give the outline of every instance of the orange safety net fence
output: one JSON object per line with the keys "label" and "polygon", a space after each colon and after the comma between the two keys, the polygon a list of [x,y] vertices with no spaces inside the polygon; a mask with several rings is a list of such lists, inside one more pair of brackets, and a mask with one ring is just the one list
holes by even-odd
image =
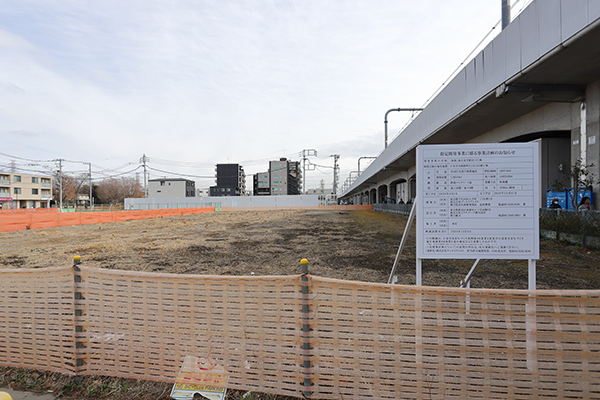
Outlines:
{"label": "orange safety net fence", "polygon": [[[211,357],[230,373],[228,388],[319,399],[476,398],[486,399],[575,398],[600,398],[600,291],[535,291],[435,288],[353,282],[308,276],[308,282],[302,282],[300,275],[272,277],[234,277],[144,273],[83,267],[69,277],[69,269],[0,271],[0,364],[87,375],[103,375],[174,382],[185,356]],[[308,294],[302,294],[302,284],[308,286]],[[75,295],[68,293],[69,280]],[[304,333],[303,324],[311,329]]]}
{"label": "orange safety net fence", "polygon": [[332,206],[300,206],[270,207],[222,207],[222,211],[230,212],[249,211],[267,211],[290,210],[300,210],[341,211],[353,211],[372,210],[374,205],[334,205]]}
{"label": "orange safety net fence", "polygon": [[76,212],[62,213],[58,212],[40,213],[0,213],[0,232],[16,231],[20,230],[50,228],[64,226],[92,224],[101,223],[145,219],[149,218],[184,215],[212,212],[214,212],[214,207],[199,207],[197,208],[185,208],[127,211],[87,212]]}

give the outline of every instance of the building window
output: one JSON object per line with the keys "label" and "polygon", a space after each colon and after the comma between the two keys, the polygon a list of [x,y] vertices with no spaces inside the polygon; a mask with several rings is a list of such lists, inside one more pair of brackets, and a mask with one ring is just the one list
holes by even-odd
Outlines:
{"label": "building window", "polygon": [[37,177],[32,177],[32,183],[39,183],[39,178]]}
{"label": "building window", "polygon": [[21,188],[16,188],[15,186],[14,190],[14,194],[21,194]]}
{"label": "building window", "polygon": [[14,182],[21,182],[21,176],[15,175],[14,176]]}
{"label": "building window", "polygon": [[32,195],[38,195],[38,189],[36,188],[32,188]]}
{"label": "building window", "polygon": [[160,186],[165,186],[165,181],[160,181]]}

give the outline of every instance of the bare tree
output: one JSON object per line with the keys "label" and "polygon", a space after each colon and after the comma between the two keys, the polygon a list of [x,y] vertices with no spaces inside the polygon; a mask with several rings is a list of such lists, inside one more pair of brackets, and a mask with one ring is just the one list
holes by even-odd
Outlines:
{"label": "bare tree", "polygon": [[96,191],[98,199],[101,203],[107,204],[124,203],[124,198],[130,198],[143,197],[143,190],[137,179],[130,177],[123,177],[119,178],[111,178],[105,179],[99,183],[98,183]]}
{"label": "bare tree", "polygon": [[[62,203],[74,203],[76,200],[77,189],[76,188],[76,179],[72,176],[63,174],[62,179]],[[54,200],[59,204],[61,200],[60,197],[60,175],[58,171],[54,173],[52,184],[53,182],[53,196]]]}
{"label": "bare tree", "polygon": [[578,205],[579,193],[583,196],[586,190],[590,189],[592,185],[598,182],[597,178],[588,170],[594,166],[594,164],[583,164],[581,160],[577,160],[573,165],[571,165],[569,170],[563,170],[564,180],[557,180],[553,185],[556,189],[569,185],[569,184],[573,186],[573,195],[571,199],[571,203],[574,209],[577,209]]}

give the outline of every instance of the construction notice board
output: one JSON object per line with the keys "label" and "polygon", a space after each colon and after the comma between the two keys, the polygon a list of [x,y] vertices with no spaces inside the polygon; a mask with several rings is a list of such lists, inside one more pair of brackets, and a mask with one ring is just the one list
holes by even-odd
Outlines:
{"label": "construction notice board", "polygon": [[451,145],[422,145],[417,147],[417,257],[425,259],[539,259],[539,152],[538,143],[473,144]]}

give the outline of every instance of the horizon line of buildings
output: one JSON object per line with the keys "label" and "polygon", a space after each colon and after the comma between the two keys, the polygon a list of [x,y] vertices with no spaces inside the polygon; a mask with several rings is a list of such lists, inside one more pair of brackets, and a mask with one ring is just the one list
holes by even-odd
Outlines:
{"label": "horizon line of buildings", "polygon": [[[243,166],[235,163],[217,164],[215,168],[216,185],[210,187],[205,191],[201,189],[196,190],[194,181],[182,178],[158,178],[149,180],[147,197],[165,198],[170,197],[199,197],[208,196],[212,197],[235,196],[256,196],[299,195],[303,194],[302,185],[302,171],[300,167],[300,162],[288,160],[286,157],[278,160],[269,162],[269,169],[265,172],[261,172],[254,174],[252,185],[252,191],[247,190],[246,177]],[[331,195],[334,191],[321,188],[307,190],[305,194],[314,194]]]}

